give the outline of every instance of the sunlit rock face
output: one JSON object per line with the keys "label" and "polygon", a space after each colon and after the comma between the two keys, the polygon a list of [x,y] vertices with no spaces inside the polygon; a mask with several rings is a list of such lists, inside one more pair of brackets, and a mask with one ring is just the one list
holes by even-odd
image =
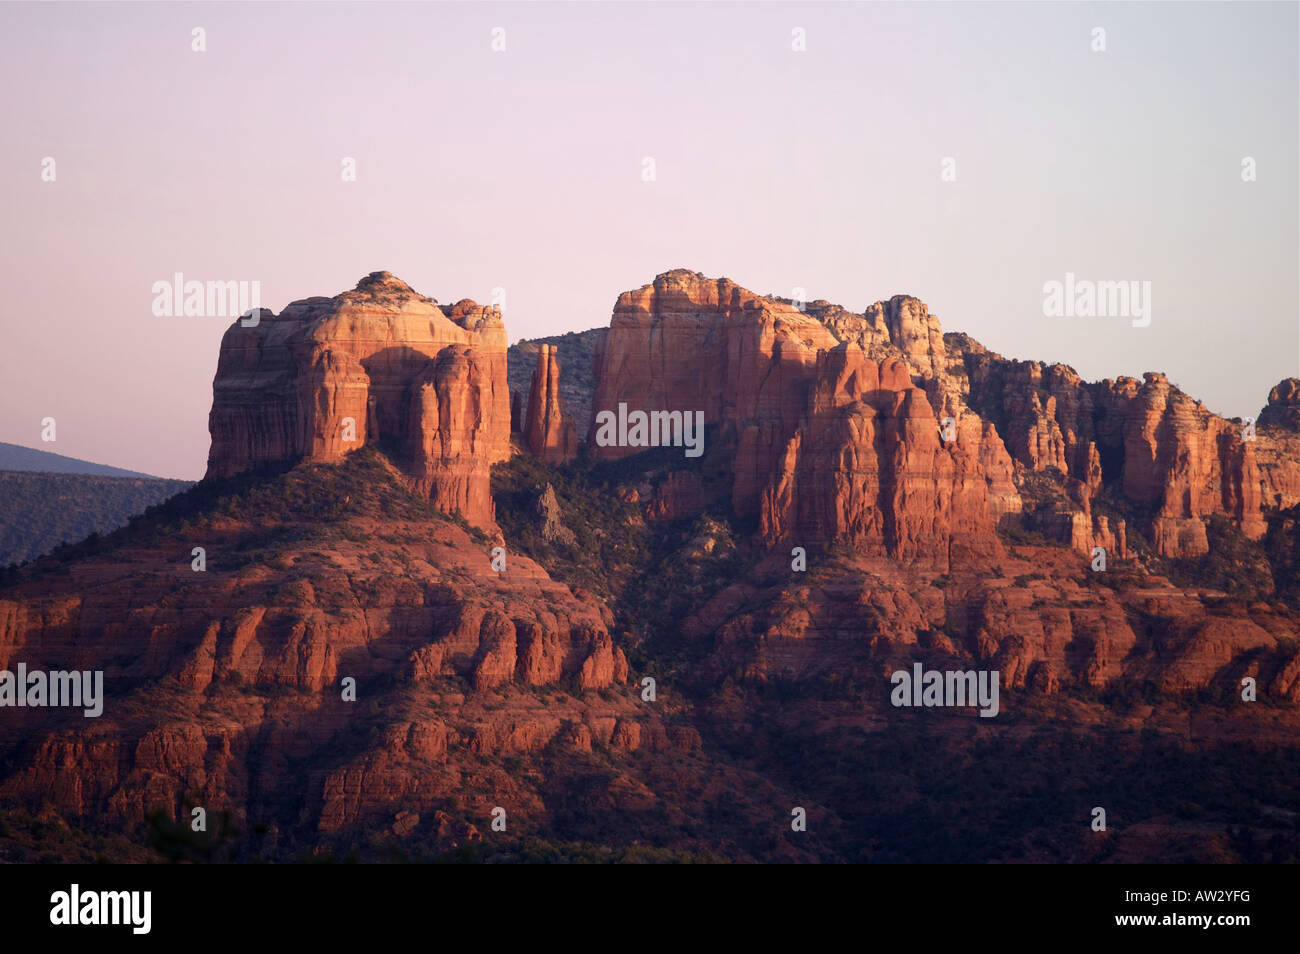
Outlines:
{"label": "sunlit rock face", "polygon": [[355,289],[331,298],[316,297],[293,302],[277,316],[264,310],[256,324],[237,320],[223,337],[209,422],[212,441],[208,465],[209,477],[227,477],[262,467],[305,461],[334,461],[367,444],[379,447],[444,511],[459,511],[474,524],[487,525],[493,518],[488,476],[492,463],[509,458],[510,409],[506,373],[506,331],[497,311],[463,300],[446,309],[388,273],[378,271],[361,280]]}

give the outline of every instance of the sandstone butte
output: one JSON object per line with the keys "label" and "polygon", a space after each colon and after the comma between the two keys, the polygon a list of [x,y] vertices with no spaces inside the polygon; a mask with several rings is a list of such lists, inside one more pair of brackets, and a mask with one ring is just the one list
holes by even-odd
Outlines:
{"label": "sandstone butte", "polygon": [[[918,299],[899,295],[857,314],[820,300],[798,307],[791,301],[757,295],[730,282],[678,268],[617,299],[608,335],[597,353],[594,409],[703,410],[715,474],[686,498],[728,500],[738,517],[755,517],[767,542],[817,543],[832,540],[900,559],[961,560],[998,551],[994,529],[1009,520],[1022,522],[1087,553],[1097,545],[1123,557],[1127,551],[1125,523],[1094,511],[1105,485],[1116,484],[1125,502],[1143,513],[1141,530],[1162,556],[1192,557],[1207,552],[1206,520],[1224,515],[1251,540],[1263,536],[1265,507],[1288,507],[1300,500],[1300,465],[1294,452],[1300,396],[1293,381],[1275,387],[1252,440],[1241,423],[1219,418],[1158,374],[1086,383],[1068,366],[1003,359],[963,334],[943,335],[938,321]],[[1050,506],[1028,508],[1019,489],[1025,473],[1048,475],[1060,493]],[[635,452],[631,447],[597,447],[589,433],[590,454],[610,460]]]}
{"label": "sandstone butte", "polygon": [[491,464],[508,459],[510,446],[510,401],[506,379],[506,332],[498,312],[465,299],[446,309],[386,272],[376,272],[361,280],[354,290],[329,298],[316,297],[293,302],[277,316],[264,310],[256,326],[235,322],[222,339],[209,424],[212,440],[207,475],[216,478],[305,461],[335,462],[350,451],[368,445],[384,448],[420,490],[445,512],[459,512],[473,524],[491,525],[493,509],[489,483]]}
{"label": "sandstone butte", "polygon": [[[1126,501],[1150,514],[1140,529],[1163,556],[1191,557],[1207,552],[1206,519],[1222,513],[1250,539],[1262,537],[1264,506],[1289,506],[1300,499],[1300,474],[1285,413],[1298,399],[1287,382],[1274,389],[1254,440],[1177,389],[1161,374],[1086,384],[1068,366],[1004,360],[963,335],[946,336],[923,302],[901,295],[858,314],[819,300],[802,308],[685,270],[675,270],[620,298],[596,358],[594,407],[704,412],[714,462],[727,476],[704,489],[679,476],[674,496],[702,504],[723,495],[739,518],[756,518],[765,541],[848,542],[864,551],[903,559],[960,560],[997,551],[996,526],[1019,519],[1087,553],[1098,545],[1122,557],[1127,552],[1126,522],[1093,511],[1110,471]],[[446,310],[387,273],[374,273],[340,296],[302,300],[248,328],[237,321],[224,336],[214,388],[209,476],[218,477],[305,460],[331,462],[364,445],[380,446],[437,506],[481,526],[492,526],[491,466],[509,458],[511,409],[505,377],[505,329],[497,313],[465,300]],[[556,350],[540,347],[522,427],[524,447],[550,464],[565,463],[577,454],[573,424],[562,408]],[[1057,477],[1061,499],[1026,516],[1016,468]],[[587,443],[597,458],[625,457],[636,448],[598,446]],[[683,509],[667,500],[665,513]]]}
{"label": "sandstone butte", "polygon": [[[180,502],[70,559],[43,558],[0,587],[0,668],[102,668],[111,691],[102,719],[40,709],[7,710],[0,725],[0,806],[21,806],[45,821],[130,831],[155,806],[180,819],[192,803],[266,830],[257,850],[272,858],[378,836],[445,846],[481,839],[492,806],[508,803],[514,831],[627,841],[651,832],[662,843],[783,860],[863,857],[877,836],[859,832],[860,797],[840,779],[787,778],[788,744],[850,760],[864,741],[901,727],[867,701],[792,700],[776,713],[738,690],[774,676],[808,681],[849,676],[871,686],[918,657],[1000,670],[1005,690],[1040,695],[1055,726],[1117,718],[1067,690],[1147,683],[1170,693],[1236,686],[1244,675],[1291,708],[1236,711],[1203,729],[1216,738],[1293,737],[1300,684],[1297,613],[1280,602],[1241,602],[1124,567],[1132,540],[1167,558],[1204,554],[1209,521],[1225,520],[1246,539],[1259,539],[1273,515],[1300,502],[1300,380],[1275,386],[1255,432],[1212,414],[1158,374],[1088,383],[1066,366],[1003,359],[962,334],[946,334],[922,302],[902,295],[855,313],[820,300],[798,306],[677,269],[619,297],[595,360],[593,408],[704,411],[708,434],[703,458],[645,467],[636,487],[589,488],[602,518],[646,528],[670,555],[617,554],[638,574],[696,567],[669,628],[614,614],[619,602],[561,582],[562,559],[520,552],[497,529],[490,474],[512,455],[505,330],[498,314],[464,300],[447,309],[382,271],[335,298],[307,298],[224,335],[214,383],[208,480]],[[520,436],[524,451],[561,466],[574,452],[553,350],[539,350]],[[812,801],[820,829],[798,844],[749,832],[764,811]],[[645,705],[616,634],[636,632],[661,681],[661,704]],[[550,483],[526,509],[547,540],[573,537]],[[708,578],[706,556],[728,546],[746,561],[739,576]],[[1182,731],[1191,710],[1177,702],[1149,718]],[[575,550],[603,554],[604,527],[581,530]],[[1006,542],[1013,526],[1039,530],[1056,544]],[[1091,547],[1111,551],[1114,573],[1090,573]],[[711,515],[720,503],[738,527],[731,544]],[[613,460],[632,452],[587,441],[587,454]],[[342,677],[356,678],[362,703],[340,700]],[[809,573],[790,572],[793,546],[808,549]],[[487,550],[505,544],[509,569],[495,573]],[[207,548],[207,572],[191,571],[191,546]],[[704,802],[733,809],[704,817]]]}

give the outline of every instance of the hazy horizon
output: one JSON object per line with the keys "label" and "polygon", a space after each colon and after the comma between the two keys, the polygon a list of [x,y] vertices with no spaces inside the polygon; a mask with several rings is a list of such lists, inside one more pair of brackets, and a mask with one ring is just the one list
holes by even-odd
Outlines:
{"label": "hazy horizon", "polygon": [[[370,271],[386,270],[444,304],[468,297],[487,304],[500,286],[509,341],[607,326],[616,296],[678,266],[787,298],[795,287],[856,311],[900,293],[924,300],[946,331],[963,331],[1003,356],[1069,364],[1089,381],[1159,371],[1222,416],[1255,416],[1280,378],[1300,375],[1300,108],[1296,4],[378,4],[99,4],[0,6],[0,70],[11,108],[0,134],[0,201],[6,209],[0,441],[163,477],[202,477],[217,349],[230,317],[154,317],[152,285],[179,272],[197,281],[259,281],[266,308],[349,289]],[[1044,284],[1070,273],[1083,280],[1151,282],[1152,320],[1044,317]],[[58,441],[41,442],[41,419],[57,419]],[[1106,29],[1106,52],[1090,49],[1093,28]],[[1257,181],[1242,181],[1242,158],[1256,160]],[[356,159],[356,181],[340,177],[344,157]],[[955,158],[956,181],[941,179],[944,157]],[[56,180],[42,181],[44,158],[56,160]],[[806,51],[792,50],[793,29],[805,30]],[[655,158],[655,181],[643,181],[644,157]],[[192,50],[193,28],[204,29],[205,51]],[[507,48],[491,49],[499,26]]]}

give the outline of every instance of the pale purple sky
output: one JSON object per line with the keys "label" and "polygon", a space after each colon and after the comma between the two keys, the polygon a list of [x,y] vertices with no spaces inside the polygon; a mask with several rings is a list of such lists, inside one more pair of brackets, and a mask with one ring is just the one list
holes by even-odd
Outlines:
{"label": "pale purple sky", "polygon": [[[211,384],[226,318],[155,318],[151,286],[178,271],[195,280],[260,280],[265,306],[346,290],[369,271],[386,269],[444,303],[504,288],[510,340],[607,325],[615,296],[674,266],[730,278],[755,291],[789,296],[794,286],[856,310],[900,292],[923,298],[944,323],[1009,356],[1068,362],[1089,380],[1159,369],[1222,415],[1254,416],[1279,378],[1299,374],[1297,5],[1290,3],[1172,4],[536,4],[0,4],[0,279],[0,440],[169,477],[200,478],[206,462]],[[1069,272],[1082,279],[1151,281],[1152,323],[1141,329],[1122,319],[1045,318],[1042,285]],[[40,420],[57,418],[58,442],[42,444]],[[342,182],[341,158],[356,158],[357,182]],[[955,157],[957,181],[941,182],[940,160]],[[191,28],[205,28],[207,52],[191,51]],[[1258,181],[1241,181],[1244,156],[1256,158]],[[1107,51],[1091,51],[1091,30],[1105,27]],[[41,181],[43,157],[56,159],[57,181]],[[641,181],[645,156],[656,159],[657,182]],[[793,28],[805,29],[807,52],[791,51]],[[505,28],[506,51],[492,52],[492,28]]]}

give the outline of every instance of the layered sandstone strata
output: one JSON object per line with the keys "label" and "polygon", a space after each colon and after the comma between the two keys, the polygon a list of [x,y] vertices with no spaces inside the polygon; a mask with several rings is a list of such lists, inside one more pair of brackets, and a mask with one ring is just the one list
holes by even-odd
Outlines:
{"label": "layered sandstone strata", "polygon": [[1260,481],[1251,441],[1244,440],[1241,426],[1214,415],[1170,384],[1163,374],[1147,373],[1141,384],[1131,377],[1102,383],[1098,401],[1110,419],[1116,421],[1123,441],[1122,492],[1132,502],[1157,508],[1151,530],[1156,551],[1169,555],[1196,555],[1208,551],[1204,520],[1215,513],[1226,514],[1248,538],[1257,539],[1266,531],[1261,511]]}
{"label": "layered sandstone strata", "polygon": [[309,298],[292,303],[277,316],[264,310],[255,325],[239,320],[223,336],[209,421],[212,439],[207,476],[228,477],[262,467],[292,464],[306,460],[332,462],[365,445],[381,447],[442,510],[461,513],[474,524],[491,524],[493,513],[489,484],[490,466],[509,456],[510,409],[506,378],[506,333],[498,312],[465,299],[446,309],[386,272],[376,272],[361,280],[354,290],[329,298]]}

